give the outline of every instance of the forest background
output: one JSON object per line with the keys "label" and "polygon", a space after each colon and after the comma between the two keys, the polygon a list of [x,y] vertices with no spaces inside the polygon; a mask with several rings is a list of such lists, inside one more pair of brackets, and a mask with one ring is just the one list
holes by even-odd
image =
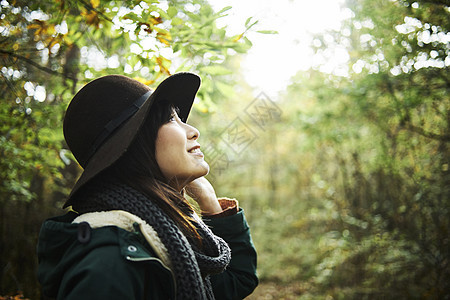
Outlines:
{"label": "forest background", "polygon": [[[326,57],[337,44],[348,51],[348,74],[344,76],[323,72],[319,66],[297,73],[283,92],[271,100],[263,91],[256,96],[238,69],[243,56],[252,45],[247,33],[256,31],[258,19],[242,19],[243,33],[232,36],[215,21],[227,14],[229,7],[215,12],[206,1],[115,1],[95,0],[11,1],[1,0],[0,6],[0,299],[17,298],[40,299],[42,295],[36,277],[37,260],[35,250],[40,224],[48,217],[63,213],[61,205],[81,170],[64,142],[61,127],[64,111],[73,95],[83,84],[98,76],[115,73],[126,74],[154,87],[169,74],[179,71],[194,71],[204,79],[190,121],[201,130],[203,148],[212,170],[208,176],[220,195],[235,196],[245,210],[259,255],[258,270],[261,282],[251,299],[450,299],[450,177],[449,168],[450,148],[450,72],[450,12],[448,0],[347,0],[344,6],[351,12],[340,28],[315,36],[312,46],[315,54]],[[269,27],[260,34],[275,34]],[[277,70],[268,71],[268,75],[277,76]]]}

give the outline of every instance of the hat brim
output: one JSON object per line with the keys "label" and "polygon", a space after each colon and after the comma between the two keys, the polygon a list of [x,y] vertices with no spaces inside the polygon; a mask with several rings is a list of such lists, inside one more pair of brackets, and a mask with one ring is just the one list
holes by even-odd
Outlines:
{"label": "hat brim", "polygon": [[187,119],[201,82],[200,78],[197,74],[183,72],[172,75],[159,84],[155,90],[144,103],[135,114],[131,117],[101,145],[89,161],[80,177],[75,184],[63,208],[73,205],[73,197],[80,188],[93,178],[120,158],[127,150],[148,115],[151,108],[156,101],[166,101],[179,109],[179,116],[185,122]]}

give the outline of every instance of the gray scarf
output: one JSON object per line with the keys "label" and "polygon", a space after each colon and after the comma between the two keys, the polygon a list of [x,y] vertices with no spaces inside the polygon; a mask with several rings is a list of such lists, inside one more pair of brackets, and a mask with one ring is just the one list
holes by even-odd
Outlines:
{"label": "gray scarf", "polygon": [[127,211],[141,218],[154,228],[169,253],[176,282],[176,299],[214,299],[209,275],[221,273],[227,266],[231,258],[231,250],[223,239],[214,235],[210,229],[197,217],[196,228],[202,238],[202,246],[201,250],[183,234],[173,221],[155,204],[143,194],[128,186],[116,183],[98,182],[86,187],[77,199],[74,209],[80,213],[115,210],[122,210]]}

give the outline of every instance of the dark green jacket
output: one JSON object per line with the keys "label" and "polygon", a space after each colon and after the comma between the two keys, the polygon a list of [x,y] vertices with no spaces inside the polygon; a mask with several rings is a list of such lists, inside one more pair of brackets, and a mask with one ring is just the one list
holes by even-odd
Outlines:
{"label": "dark green jacket", "polygon": [[[62,216],[53,218],[45,221],[41,229],[37,251],[39,261],[38,276],[44,295],[59,299],[174,299],[176,286],[172,272],[164,266],[150,247],[137,227],[134,233],[114,226],[107,226],[94,229],[87,228],[79,224],[71,224],[72,220],[79,215],[72,212]],[[256,272],[256,252],[251,239],[248,225],[241,209],[236,215],[203,221],[211,228],[215,234],[223,238],[229,245],[232,251],[232,261],[223,273],[210,277],[216,299],[243,299],[253,291],[258,283]]]}

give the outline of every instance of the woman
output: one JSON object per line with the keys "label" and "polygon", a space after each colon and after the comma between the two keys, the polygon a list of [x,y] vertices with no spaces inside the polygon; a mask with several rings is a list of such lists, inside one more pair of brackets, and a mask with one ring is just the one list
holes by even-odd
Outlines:
{"label": "woman", "polygon": [[[164,80],[154,92],[138,81],[119,75],[105,76],[90,82],[77,93],[67,109],[64,121],[64,133],[67,144],[84,170],[64,206],[73,208],[65,215],[47,220],[42,226],[38,246],[39,269],[38,275],[45,296],[60,299],[241,299],[252,293],[258,282],[256,275],[256,254],[242,209],[238,207],[236,199],[217,199],[212,185],[203,177],[210,171],[198,144],[199,132],[193,127],[185,123],[200,83],[199,76],[189,73],[178,73]],[[202,221],[184,196],[185,190],[197,203],[203,219]]]}

